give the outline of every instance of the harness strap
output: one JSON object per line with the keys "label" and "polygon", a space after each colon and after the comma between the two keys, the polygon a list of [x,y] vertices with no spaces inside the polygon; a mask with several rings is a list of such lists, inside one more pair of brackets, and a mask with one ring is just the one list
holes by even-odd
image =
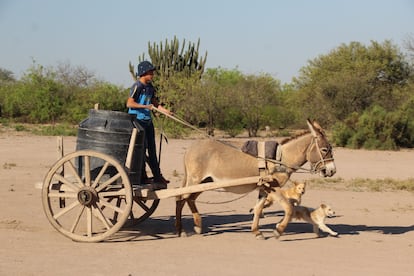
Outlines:
{"label": "harness strap", "polygon": [[265,152],[265,142],[259,141],[257,144],[257,149],[258,157],[257,155],[258,166],[259,172],[261,176],[263,176],[268,174],[267,161],[266,163]]}
{"label": "harness strap", "polygon": [[276,153],[276,157],[275,155],[276,161],[281,162],[282,158],[282,148],[280,144],[277,145]]}
{"label": "harness strap", "polygon": [[261,169],[266,168],[265,153],[265,142],[259,141],[257,145],[258,161],[258,168]]}

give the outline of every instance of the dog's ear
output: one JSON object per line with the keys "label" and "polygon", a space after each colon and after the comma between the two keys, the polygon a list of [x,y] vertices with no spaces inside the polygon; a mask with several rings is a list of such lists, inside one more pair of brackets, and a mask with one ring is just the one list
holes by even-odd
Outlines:
{"label": "dog's ear", "polygon": [[321,208],[325,209],[326,207],[326,205],[324,204],[319,205],[321,206]]}
{"label": "dog's ear", "polygon": [[296,186],[300,183],[296,181],[292,181],[295,187]]}

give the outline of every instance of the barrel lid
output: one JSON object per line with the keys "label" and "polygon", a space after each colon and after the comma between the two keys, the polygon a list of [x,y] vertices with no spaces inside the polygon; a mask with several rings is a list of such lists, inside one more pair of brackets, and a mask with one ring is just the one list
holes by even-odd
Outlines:
{"label": "barrel lid", "polygon": [[92,117],[115,119],[129,120],[134,117],[134,116],[125,112],[115,111],[108,110],[104,110],[90,109],[89,112],[89,116]]}
{"label": "barrel lid", "polygon": [[91,130],[106,131],[124,132],[131,133],[133,128],[137,128],[141,131],[143,131],[137,120],[135,115],[129,114],[125,112],[104,110],[89,109],[89,117],[83,120],[79,124],[79,129]]}

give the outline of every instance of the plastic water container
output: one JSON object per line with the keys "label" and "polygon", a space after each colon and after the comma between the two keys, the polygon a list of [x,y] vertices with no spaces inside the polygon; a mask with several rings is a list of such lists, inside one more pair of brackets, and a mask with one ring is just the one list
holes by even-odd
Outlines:
{"label": "plastic water container", "polygon": [[[79,125],[76,146],[76,150],[83,150],[85,149],[92,150],[109,155],[117,160],[125,169],[129,176],[131,184],[140,184],[141,178],[141,172],[144,160],[144,131],[137,121],[135,116],[123,112],[91,109],[89,112],[89,117],[83,120]],[[125,167],[125,163],[130,142],[132,132],[134,128],[138,129],[133,152],[131,165],[129,169]],[[103,166],[104,161],[96,158],[92,158],[91,163],[91,170],[98,169]]]}

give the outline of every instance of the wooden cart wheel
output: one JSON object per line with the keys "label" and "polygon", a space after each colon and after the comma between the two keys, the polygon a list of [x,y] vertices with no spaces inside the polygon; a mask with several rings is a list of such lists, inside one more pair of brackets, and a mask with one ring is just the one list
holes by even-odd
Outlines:
{"label": "wooden cart wheel", "polygon": [[134,197],[133,199],[135,203],[136,204],[133,204],[131,213],[129,217],[129,218],[125,224],[126,227],[136,226],[151,216],[154,212],[158,206],[160,201],[159,199],[150,200],[148,199],[138,197]]}
{"label": "wooden cart wheel", "polygon": [[49,221],[59,232],[75,241],[90,242],[102,241],[120,229],[127,220],[130,215],[133,202],[132,190],[128,176],[123,167],[113,158],[105,154],[90,150],[82,150],[68,154],[54,164],[45,177],[42,190],[43,209]]}
{"label": "wooden cart wheel", "polygon": [[[161,200],[157,199],[151,200],[139,197],[134,197],[133,200],[136,204],[133,204],[132,207],[130,215],[128,219],[124,225],[125,228],[129,228],[138,225],[152,215],[158,206],[160,201]],[[116,206],[121,206],[123,203],[123,199],[119,198],[116,201]],[[117,220],[117,217],[114,217],[114,220]]]}

